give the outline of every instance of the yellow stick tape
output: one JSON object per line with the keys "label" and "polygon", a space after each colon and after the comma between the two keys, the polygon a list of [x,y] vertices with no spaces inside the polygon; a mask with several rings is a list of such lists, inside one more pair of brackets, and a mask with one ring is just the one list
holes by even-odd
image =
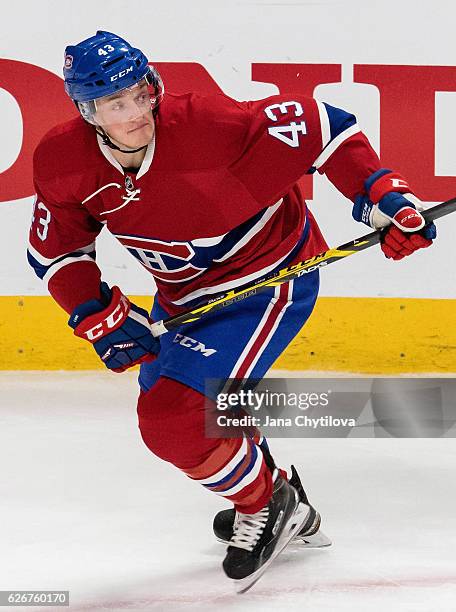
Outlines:
{"label": "yellow stick tape", "polygon": [[[322,298],[318,302],[309,322],[273,366],[287,370],[325,370],[380,374],[431,372],[456,372],[456,300],[438,299],[366,298]],[[68,316],[49,297],[35,296],[0,296],[0,369],[5,370],[71,370],[104,368],[90,345],[83,340],[75,337],[67,324]],[[146,309],[151,309],[152,297],[133,296],[132,301]]]}

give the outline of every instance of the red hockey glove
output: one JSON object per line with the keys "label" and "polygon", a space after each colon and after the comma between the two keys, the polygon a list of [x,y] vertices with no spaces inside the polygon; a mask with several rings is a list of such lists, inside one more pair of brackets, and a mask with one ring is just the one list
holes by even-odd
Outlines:
{"label": "red hockey glove", "polygon": [[433,222],[418,232],[410,233],[406,233],[402,231],[394,225],[383,231],[381,238],[381,248],[386,257],[395,260],[399,260],[411,254],[419,249],[428,247],[432,244],[433,240],[436,236],[436,228]]}
{"label": "red hockey glove", "polygon": [[75,335],[84,338],[93,344],[94,348],[106,367],[116,372],[122,372],[135,364],[154,360],[160,349],[160,341],[151,334],[150,321],[147,311],[130,303],[127,297],[123,295],[117,286],[110,289],[104,281],[101,285],[101,300],[94,299],[80,305],[73,312],[69,320],[69,324],[74,330]]}
{"label": "red hockey glove", "polygon": [[410,187],[401,175],[392,172],[386,169],[382,169],[373,174],[365,182],[366,194],[357,196],[353,210],[353,217],[375,229],[380,229],[384,228],[381,239],[381,248],[387,258],[399,260],[419,249],[430,246],[436,235],[436,228],[433,222],[426,225],[424,217],[418,212],[424,209],[419,199],[410,192]]}

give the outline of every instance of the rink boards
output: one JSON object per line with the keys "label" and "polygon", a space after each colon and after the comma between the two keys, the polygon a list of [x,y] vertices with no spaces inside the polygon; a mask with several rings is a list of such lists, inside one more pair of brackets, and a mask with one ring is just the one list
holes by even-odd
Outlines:
{"label": "rink boards", "polygon": [[[388,374],[426,372],[444,373],[456,371],[456,299],[437,299],[333,297],[320,297],[308,323],[274,366],[284,370],[323,370],[372,374],[379,373]],[[74,337],[67,323],[67,315],[48,296],[1,296],[0,301],[0,327],[2,339],[2,350],[0,354],[0,370],[26,370],[82,370],[103,368],[92,348],[82,340]],[[145,308],[151,308],[152,298],[145,296],[132,296],[132,301]]]}

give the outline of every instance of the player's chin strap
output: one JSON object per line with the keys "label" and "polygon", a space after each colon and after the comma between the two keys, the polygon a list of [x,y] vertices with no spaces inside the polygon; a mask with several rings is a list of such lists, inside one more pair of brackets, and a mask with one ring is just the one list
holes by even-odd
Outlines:
{"label": "player's chin strap", "polygon": [[103,144],[107,146],[112,149],[119,151],[123,153],[135,153],[147,148],[148,145],[145,145],[136,149],[122,149],[118,146],[113,143],[106,132],[102,128],[98,126],[98,130],[96,127],[96,133],[103,139]]}

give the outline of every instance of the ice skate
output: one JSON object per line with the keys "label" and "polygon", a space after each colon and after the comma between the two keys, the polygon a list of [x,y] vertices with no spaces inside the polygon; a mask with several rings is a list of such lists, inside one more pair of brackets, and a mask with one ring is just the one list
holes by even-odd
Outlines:
{"label": "ice skate", "polygon": [[[303,488],[298,474],[294,466],[290,466],[292,474],[289,480],[289,484],[293,486],[298,493],[300,501],[309,506],[310,510],[309,516],[300,530],[293,539],[291,545],[303,548],[317,548],[326,547],[331,545],[331,540],[324,534],[320,530],[321,519],[320,515],[309,502],[306,494]],[[215,515],[213,523],[213,528],[216,539],[222,543],[228,544],[233,534],[238,518],[238,514],[233,507],[232,509],[222,510]]]}
{"label": "ice skate", "polygon": [[223,563],[223,568],[227,576],[236,583],[236,589],[240,594],[251,588],[262,575],[271,563],[308,521],[311,513],[310,506],[302,502],[296,489],[275,470],[275,480],[272,498],[260,511],[254,514],[237,513],[233,533],[229,543],[226,556]]}

